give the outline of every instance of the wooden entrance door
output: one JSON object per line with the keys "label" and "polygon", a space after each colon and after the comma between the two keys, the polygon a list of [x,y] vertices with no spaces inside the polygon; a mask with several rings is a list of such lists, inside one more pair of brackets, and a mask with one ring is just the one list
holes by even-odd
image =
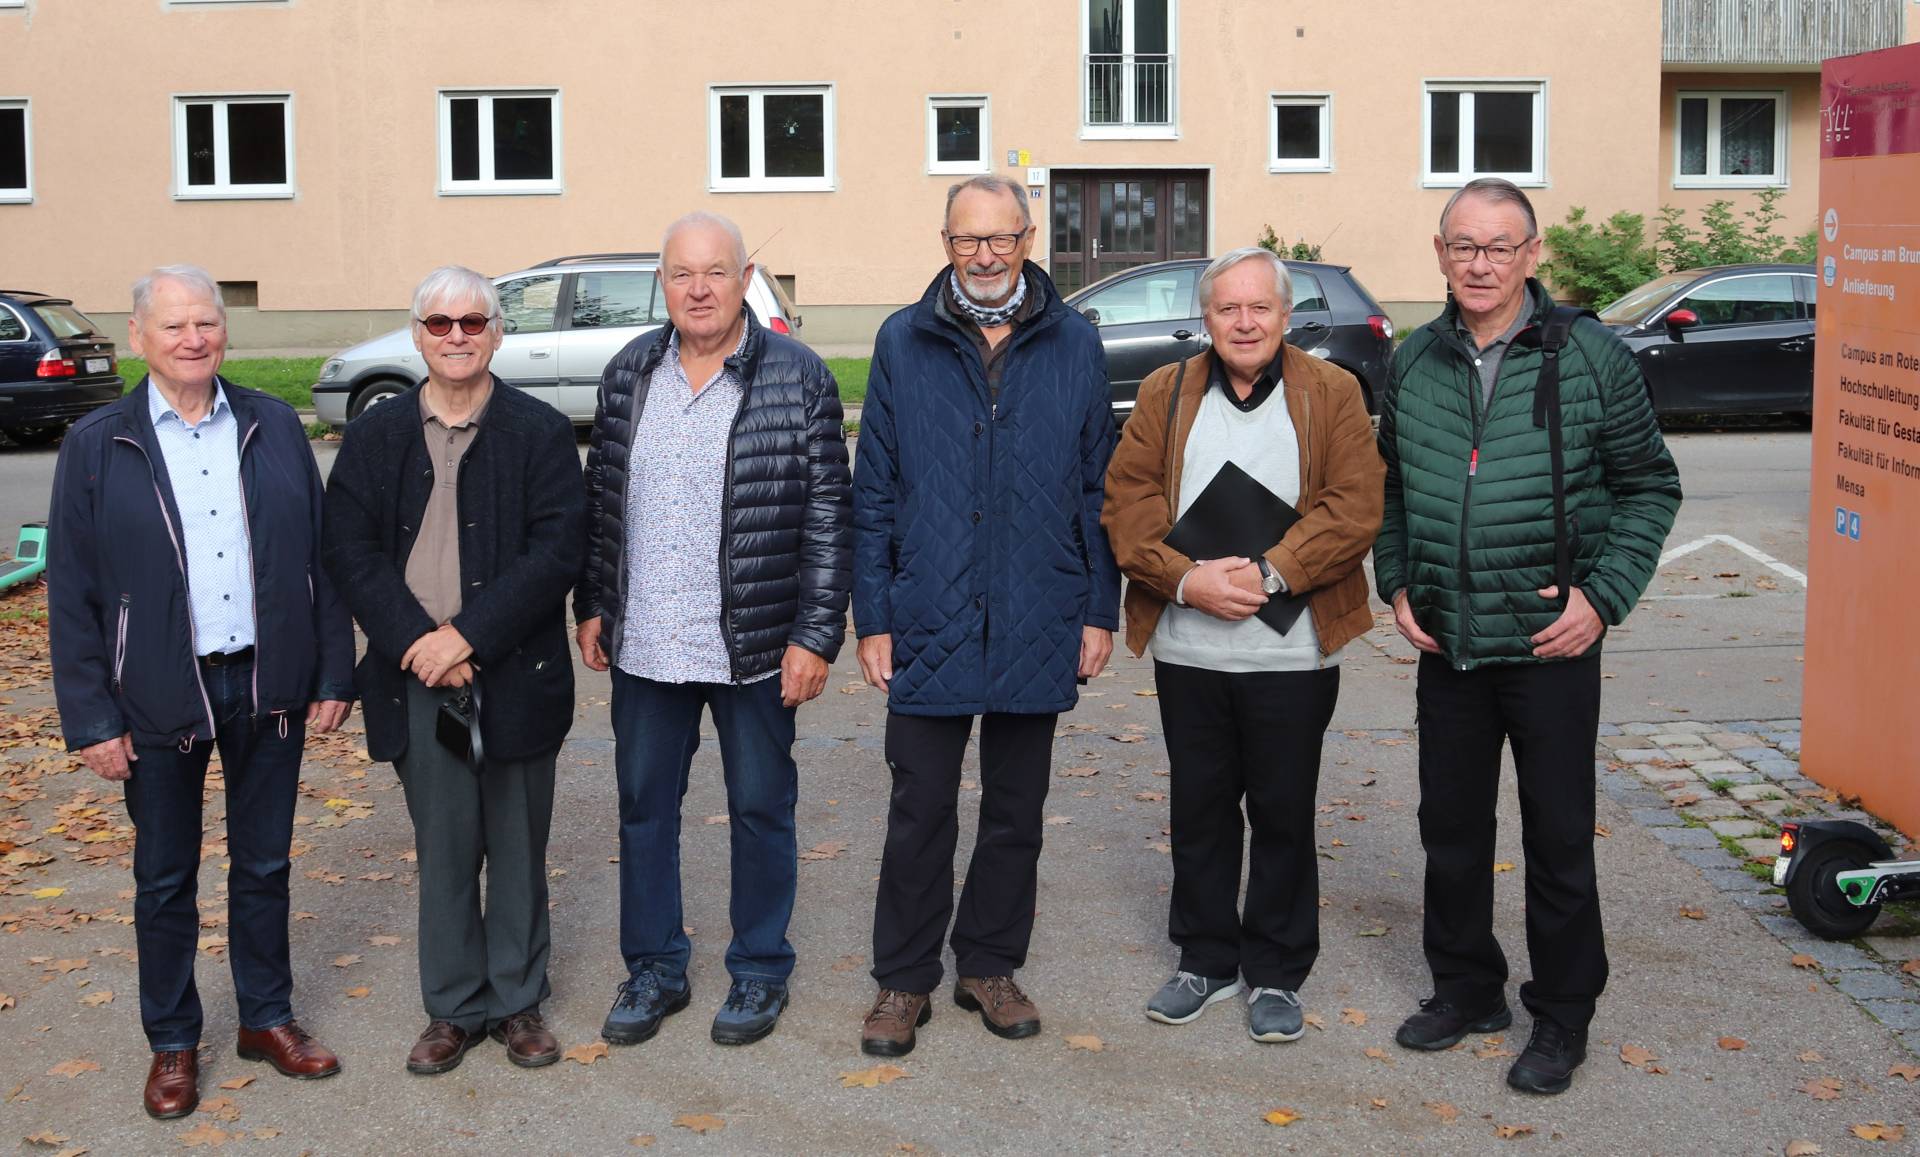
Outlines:
{"label": "wooden entrance door", "polygon": [[1052,176],[1050,271],[1063,296],[1120,270],[1161,260],[1208,255],[1207,230],[1207,173],[1182,171],[1055,171]]}

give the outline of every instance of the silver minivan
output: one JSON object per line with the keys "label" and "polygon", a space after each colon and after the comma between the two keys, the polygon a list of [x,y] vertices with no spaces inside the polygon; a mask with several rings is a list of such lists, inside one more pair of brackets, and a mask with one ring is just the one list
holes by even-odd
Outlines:
{"label": "silver minivan", "polygon": [[[592,422],[601,375],[607,362],[632,339],[667,322],[667,312],[657,275],[659,256],[656,252],[566,256],[495,278],[506,332],[490,368],[504,381],[556,407],[579,426]],[[405,327],[347,348],[326,361],[312,390],[316,415],[321,422],[341,426],[370,407],[410,389],[424,377],[425,365]],[[757,266],[746,302],[760,323],[777,332],[794,334],[802,320],[775,279]]]}

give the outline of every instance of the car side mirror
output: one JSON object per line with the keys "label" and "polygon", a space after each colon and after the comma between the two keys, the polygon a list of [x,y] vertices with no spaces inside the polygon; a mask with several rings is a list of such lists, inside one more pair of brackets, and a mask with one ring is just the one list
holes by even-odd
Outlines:
{"label": "car side mirror", "polygon": [[1698,326],[1699,320],[1698,314],[1689,309],[1679,308],[1671,311],[1664,317],[1664,322],[1669,331],[1679,331]]}
{"label": "car side mirror", "polygon": [[508,334],[515,333],[519,327],[517,320],[511,317],[503,317],[503,333]]}
{"label": "car side mirror", "polygon": [[1083,316],[1091,323],[1096,326],[1100,325],[1101,321],[1101,316],[1097,307],[1091,306],[1087,306],[1082,309]]}

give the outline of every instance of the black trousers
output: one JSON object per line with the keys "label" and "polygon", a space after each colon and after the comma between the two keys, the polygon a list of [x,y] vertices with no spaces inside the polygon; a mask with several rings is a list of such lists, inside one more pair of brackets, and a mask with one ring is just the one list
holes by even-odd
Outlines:
{"label": "black trousers", "polygon": [[1421,655],[1417,683],[1421,835],[1426,854],[1424,945],[1437,996],[1466,1008],[1484,1008],[1501,995],[1509,970],[1493,929],[1495,816],[1503,740],[1511,743],[1517,772],[1525,869],[1525,928],[1533,976],[1519,991],[1526,1008],[1577,1031],[1586,1027],[1608,976],[1594,856],[1595,756],[1600,700],[1600,650],[1597,645],[1579,659],[1458,671],[1436,654]]}
{"label": "black trousers", "polygon": [[[1309,671],[1233,673],[1155,662],[1155,679],[1170,763],[1173,881],[1169,918],[1169,938],[1181,949],[1180,970],[1214,978],[1244,977],[1253,986],[1297,990],[1308,975],[1318,953],[1318,899],[1314,809],[1323,736],[1333,714],[1339,687],[1338,666]],[[1243,843],[1251,827],[1244,915],[1239,904]]]}
{"label": "black trousers", "polygon": [[961,976],[1009,975],[1024,964],[1034,922],[1044,803],[1048,790],[1056,714],[986,714],[981,716],[980,751],[982,797],[975,846],[954,917],[953,865],[958,833],[957,808],[962,758],[973,721],[972,716],[914,716],[889,713],[884,748],[893,783],[874,919],[874,978],[882,987],[927,994],[941,982],[940,943],[952,918],[951,944]]}

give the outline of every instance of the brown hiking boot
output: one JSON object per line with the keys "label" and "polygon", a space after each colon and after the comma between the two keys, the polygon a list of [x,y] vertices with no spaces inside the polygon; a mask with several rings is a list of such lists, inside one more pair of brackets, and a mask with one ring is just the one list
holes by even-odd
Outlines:
{"label": "brown hiking boot", "polygon": [[882,988],[864,1020],[861,1043],[862,1051],[870,1055],[889,1057],[903,1056],[912,1051],[916,1043],[916,1027],[927,1024],[931,1017],[929,995]]}
{"label": "brown hiking boot", "polygon": [[1039,1034],[1041,1026],[1036,1006],[1021,990],[1010,975],[987,977],[960,977],[954,992],[954,1002],[964,1009],[979,1012],[983,1023],[989,1031],[1002,1038],[1019,1039]]}

